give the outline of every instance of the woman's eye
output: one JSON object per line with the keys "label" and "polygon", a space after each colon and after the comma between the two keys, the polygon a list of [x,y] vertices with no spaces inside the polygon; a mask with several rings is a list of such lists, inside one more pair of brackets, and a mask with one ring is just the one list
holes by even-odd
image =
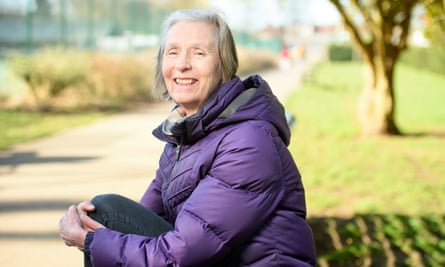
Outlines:
{"label": "woman's eye", "polygon": [[194,54],[198,56],[203,56],[206,54],[202,51],[195,51]]}

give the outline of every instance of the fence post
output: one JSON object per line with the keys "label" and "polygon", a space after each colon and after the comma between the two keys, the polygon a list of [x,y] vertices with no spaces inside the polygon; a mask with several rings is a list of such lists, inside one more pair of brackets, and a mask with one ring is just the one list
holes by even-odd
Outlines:
{"label": "fence post", "polygon": [[87,15],[88,16],[87,21],[87,38],[86,42],[87,48],[92,49],[93,47],[94,41],[93,43],[94,35],[94,0],[88,0]]}
{"label": "fence post", "polygon": [[66,17],[66,0],[60,0],[60,41],[63,48],[65,48],[67,43],[66,36],[66,30],[67,26]]}
{"label": "fence post", "polygon": [[33,39],[32,41],[33,35],[33,12],[35,9],[35,2],[32,0],[28,0],[26,3],[26,50],[28,54],[32,52],[33,48]]}

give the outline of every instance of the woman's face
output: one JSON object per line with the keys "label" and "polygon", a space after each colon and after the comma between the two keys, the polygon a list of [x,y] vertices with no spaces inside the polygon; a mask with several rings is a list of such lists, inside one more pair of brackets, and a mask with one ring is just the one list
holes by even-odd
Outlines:
{"label": "woman's face", "polygon": [[210,24],[203,22],[183,21],[175,24],[170,28],[166,35],[165,44],[165,49],[162,61],[162,72],[167,89],[170,96],[180,107],[180,112],[188,116],[197,112],[198,110],[218,87],[221,82],[220,62],[218,49],[216,41],[216,27]]}

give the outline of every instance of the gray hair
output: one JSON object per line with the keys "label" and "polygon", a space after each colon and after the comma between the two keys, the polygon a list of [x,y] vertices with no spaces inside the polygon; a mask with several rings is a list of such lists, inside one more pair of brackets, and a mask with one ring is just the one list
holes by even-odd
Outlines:
{"label": "gray hair", "polygon": [[236,74],[238,67],[238,60],[236,48],[233,36],[228,25],[222,17],[216,10],[208,9],[201,10],[197,9],[195,10],[179,10],[172,13],[167,17],[162,26],[160,47],[158,51],[154,83],[152,94],[155,99],[162,100],[168,98],[168,92],[162,73],[162,62],[165,49],[166,36],[171,27],[175,24],[182,21],[205,22],[209,23],[215,26],[217,30],[216,39],[221,66],[221,75],[223,83],[229,81]]}

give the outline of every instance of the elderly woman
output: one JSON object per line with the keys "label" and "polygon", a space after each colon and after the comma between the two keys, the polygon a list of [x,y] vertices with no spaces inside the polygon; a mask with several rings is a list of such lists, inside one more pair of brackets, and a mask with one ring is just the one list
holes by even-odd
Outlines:
{"label": "elderly woman", "polygon": [[172,13],[164,24],[156,71],[155,86],[158,97],[169,97],[176,103],[171,115],[152,133],[166,143],[155,178],[146,191],[139,203],[117,195],[103,195],[69,208],[60,221],[60,235],[68,246],[75,246],[84,251],[86,266],[314,266],[316,260],[313,235],[306,221],[305,195],[299,172],[287,148],[290,140],[290,133],[283,108],[267,84],[260,76],[254,75],[242,81],[236,75],[238,64],[236,50],[231,32],[226,23],[217,13],[207,10],[183,10]]}

